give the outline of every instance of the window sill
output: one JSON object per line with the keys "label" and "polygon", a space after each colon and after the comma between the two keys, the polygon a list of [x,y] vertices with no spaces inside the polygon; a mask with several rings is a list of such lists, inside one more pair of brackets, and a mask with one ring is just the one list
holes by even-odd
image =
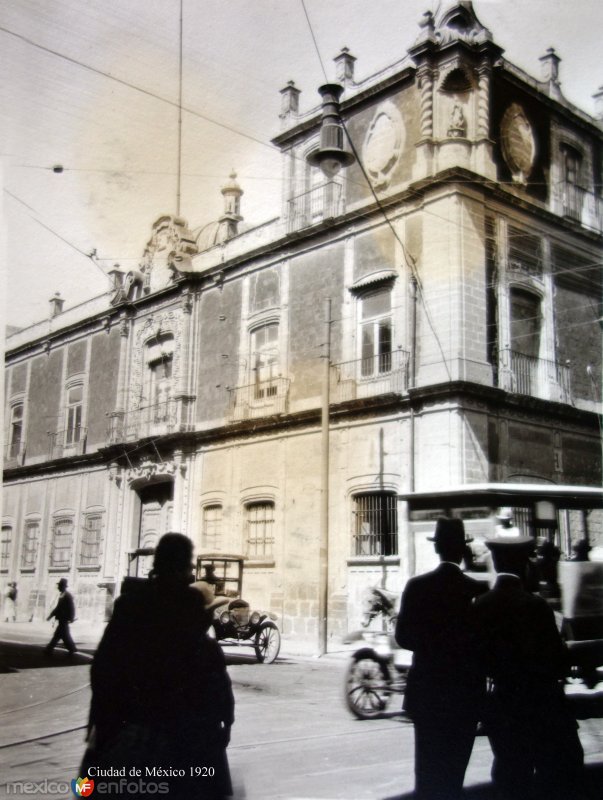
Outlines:
{"label": "window sill", "polygon": [[80,565],[78,566],[77,567],[77,571],[80,572],[99,572],[101,568],[100,565]]}
{"label": "window sill", "polygon": [[244,563],[246,568],[254,568],[258,567],[267,568],[275,568],[275,559],[269,559],[249,558],[249,560],[246,559]]}
{"label": "window sill", "polygon": [[69,573],[70,569],[70,566],[62,566],[58,567],[56,566],[52,567],[52,565],[48,570],[50,574],[57,573]]}
{"label": "window sill", "polygon": [[395,565],[400,565],[400,555],[381,556],[377,555],[372,556],[366,555],[368,556],[355,556],[347,558],[347,566],[360,566],[364,565],[369,566],[373,566],[378,564]]}
{"label": "window sill", "polygon": [[33,567],[21,567],[20,569],[20,573],[23,574],[34,574],[37,568]]}

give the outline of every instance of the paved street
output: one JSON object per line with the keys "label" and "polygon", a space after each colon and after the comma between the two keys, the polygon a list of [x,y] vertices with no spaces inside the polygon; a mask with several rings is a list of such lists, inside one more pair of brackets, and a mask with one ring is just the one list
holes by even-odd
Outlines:
{"label": "paved street", "polygon": [[[398,800],[409,797],[413,784],[413,729],[398,713],[376,721],[357,721],[346,711],[341,698],[346,659],[337,653],[322,659],[296,659],[284,656],[272,665],[258,665],[251,657],[235,654],[228,657],[237,703],[237,719],[229,752],[237,800],[313,799]],[[0,762],[2,774],[1,796],[6,795],[6,786],[18,781],[66,783],[76,776],[84,745],[83,739],[89,700],[88,672],[94,637],[86,644],[76,637],[84,651],[71,663],[61,652],[50,662],[44,660],[39,649],[46,637],[42,629],[4,625],[0,627],[1,646]],[[491,756],[488,740],[480,736],[476,743],[466,779],[466,800],[485,800],[491,796],[488,786]],[[600,794],[603,765],[603,728],[600,717],[581,721],[581,737],[586,753],[590,779]],[[587,693],[579,688],[572,697],[582,716],[600,712],[603,695],[601,683],[598,691]],[[51,800],[67,797],[65,793],[48,791],[44,796]]]}

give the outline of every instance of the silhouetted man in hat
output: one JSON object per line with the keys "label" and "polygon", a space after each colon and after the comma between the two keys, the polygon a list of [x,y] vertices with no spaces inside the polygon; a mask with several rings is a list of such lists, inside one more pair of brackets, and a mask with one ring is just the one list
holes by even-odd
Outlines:
{"label": "silhouetted man in hat", "polygon": [[422,800],[455,800],[461,797],[464,776],[475,738],[480,705],[485,689],[485,680],[481,678],[477,666],[470,625],[470,610],[472,599],[488,589],[487,583],[467,577],[459,568],[467,545],[462,520],[443,517],[437,520],[433,542],[441,563],[434,571],[410,579],[402,595],[401,608],[394,637],[400,646],[414,652],[404,699],[404,708],[414,722],[416,796]]}
{"label": "silhouetted man in hat", "polygon": [[76,653],[76,647],[71,636],[69,626],[75,620],[75,605],[71,593],[67,591],[68,582],[64,577],[58,581],[57,587],[59,590],[59,598],[55,607],[50,613],[47,619],[49,620],[54,617],[58,621],[53,635],[45,650],[45,655],[52,656],[54,648],[59,641],[63,641],[71,657]]}
{"label": "silhouetted man in hat", "polygon": [[500,797],[506,800],[571,800],[584,796],[579,792],[582,776],[583,752],[577,733],[577,725],[567,706],[563,685],[569,662],[565,648],[556,625],[553,612],[545,600],[528,592],[525,587],[529,558],[534,549],[534,540],[529,537],[516,537],[512,540],[499,538],[488,542],[497,576],[493,589],[477,600],[473,609],[476,619],[477,641],[483,674],[492,680],[485,711],[485,722],[494,756],[492,778]]}

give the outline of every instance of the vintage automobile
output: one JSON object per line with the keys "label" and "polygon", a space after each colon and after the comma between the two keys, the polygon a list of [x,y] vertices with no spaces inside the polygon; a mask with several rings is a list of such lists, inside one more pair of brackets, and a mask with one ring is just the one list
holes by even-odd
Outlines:
{"label": "vintage automobile", "polygon": [[240,555],[228,555],[221,553],[211,553],[198,556],[196,566],[196,583],[204,583],[211,588],[215,597],[213,613],[213,622],[209,632],[223,646],[244,646],[253,647],[258,662],[269,664],[274,662],[279,654],[281,641],[280,632],[276,624],[276,615],[268,611],[251,610],[249,603],[242,599],[242,586],[244,566],[244,557]]}
{"label": "vintage automobile", "polygon": [[[515,508],[523,516],[527,531],[537,541],[548,541],[562,544],[557,519],[564,510],[583,511],[583,529],[587,524],[589,510],[603,508],[603,493],[599,488],[535,484],[479,484],[426,493],[415,493],[399,496],[408,503],[408,512],[452,513],[463,518],[466,509],[492,511],[498,508]],[[349,634],[343,642],[360,642],[351,656],[345,678],[345,701],[349,710],[359,719],[372,719],[391,713],[393,697],[403,698],[411,655],[396,645],[393,634],[395,624],[397,595],[374,586],[369,592],[362,622],[362,629]],[[555,611],[558,626],[568,648],[570,669],[566,682],[584,685],[588,690],[595,690],[603,679],[603,562],[584,561],[565,559],[558,563],[559,599],[547,594],[547,584],[541,582],[539,591]],[[472,563],[469,574],[479,580],[493,579]]]}

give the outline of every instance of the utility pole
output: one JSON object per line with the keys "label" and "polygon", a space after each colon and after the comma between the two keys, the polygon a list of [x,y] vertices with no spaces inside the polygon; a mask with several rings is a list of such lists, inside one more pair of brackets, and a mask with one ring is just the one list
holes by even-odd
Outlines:
{"label": "utility pole", "polygon": [[326,299],[325,304],[325,340],[323,358],[323,381],[321,427],[321,502],[319,556],[319,655],[325,654],[327,650],[328,598],[328,590],[329,572],[328,567],[329,545],[329,420],[330,398],[331,314],[331,299]]}

